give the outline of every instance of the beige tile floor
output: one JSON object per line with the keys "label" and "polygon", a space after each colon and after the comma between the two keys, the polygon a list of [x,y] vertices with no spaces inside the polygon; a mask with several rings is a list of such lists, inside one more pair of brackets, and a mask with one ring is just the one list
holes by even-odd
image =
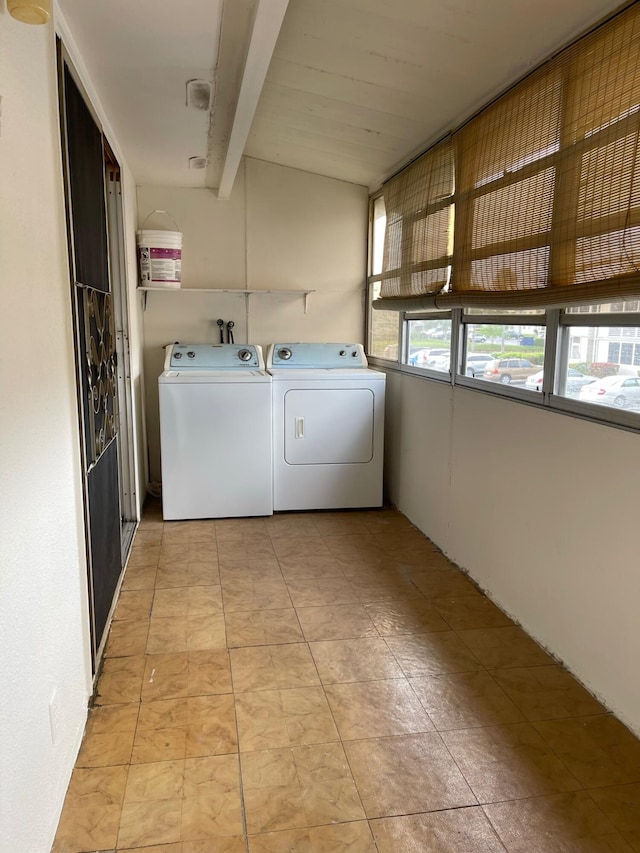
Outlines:
{"label": "beige tile floor", "polygon": [[399,514],[392,511],[289,514],[260,519],[163,523],[158,506],[150,506],[139,529],[109,636],[102,673],[53,848],[56,853],[144,850],[149,853],[383,853],[620,853],[640,850],[640,743]]}

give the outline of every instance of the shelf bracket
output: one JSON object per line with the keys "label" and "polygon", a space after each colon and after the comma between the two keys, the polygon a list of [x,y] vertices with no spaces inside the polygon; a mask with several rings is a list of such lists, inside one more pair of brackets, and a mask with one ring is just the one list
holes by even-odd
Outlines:
{"label": "shelf bracket", "polygon": [[304,314],[306,315],[308,312],[308,301],[311,291],[305,291],[304,294]]}

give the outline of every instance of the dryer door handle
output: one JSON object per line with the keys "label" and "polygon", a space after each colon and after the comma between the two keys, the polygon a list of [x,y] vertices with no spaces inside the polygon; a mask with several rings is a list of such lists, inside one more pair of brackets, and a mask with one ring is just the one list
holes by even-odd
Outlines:
{"label": "dryer door handle", "polygon": [[304,438],[304,417],[295,417],[295,438],[300,439]]}

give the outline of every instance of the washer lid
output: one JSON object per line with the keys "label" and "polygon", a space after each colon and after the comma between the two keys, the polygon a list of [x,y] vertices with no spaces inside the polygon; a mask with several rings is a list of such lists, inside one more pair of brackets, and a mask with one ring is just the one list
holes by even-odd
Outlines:
{"label": "washer lid", "polygon": [[361,369],[337,368],[300,368],[294,370],[279,368],[267,368],[274,382],[281,381],[292,383],[297,383],[305,381],[321,382],[325,380],[327,384],[336,384],[340,382],[356,381],[362,384],[378,381],[386,381],[386,373],[368,368]]}
{"label": "washer lid", "polygon": [[269,383],[273,380],[267,372],[259,370],[209,370],[187,369],[185,370],[167,370],[162,373],[158,380],[160,384],[244,384]]}

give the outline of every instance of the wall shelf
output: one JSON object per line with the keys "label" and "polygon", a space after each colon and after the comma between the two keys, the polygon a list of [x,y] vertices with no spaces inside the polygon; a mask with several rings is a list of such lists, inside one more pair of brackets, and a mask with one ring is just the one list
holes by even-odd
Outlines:
{"label": "wall shelf", "polygon": [[311,293],[316,293],[315,289],[302,290],[290,289],[255,289],[245,290],[226,288],[228,289],[204,288],[174,288],[155,286],[140,286],[136,289],[143,292],[143,309],[146,310],[147,300],[147,296],[149,292],[158,292],[175,294],[180,293],[220,293],[241,295],[245,296],[248,305],[251,295],[262,294],[289,294],[302,296],[304,301],[304,313],[307,314],[308,310],[308,298]]}

